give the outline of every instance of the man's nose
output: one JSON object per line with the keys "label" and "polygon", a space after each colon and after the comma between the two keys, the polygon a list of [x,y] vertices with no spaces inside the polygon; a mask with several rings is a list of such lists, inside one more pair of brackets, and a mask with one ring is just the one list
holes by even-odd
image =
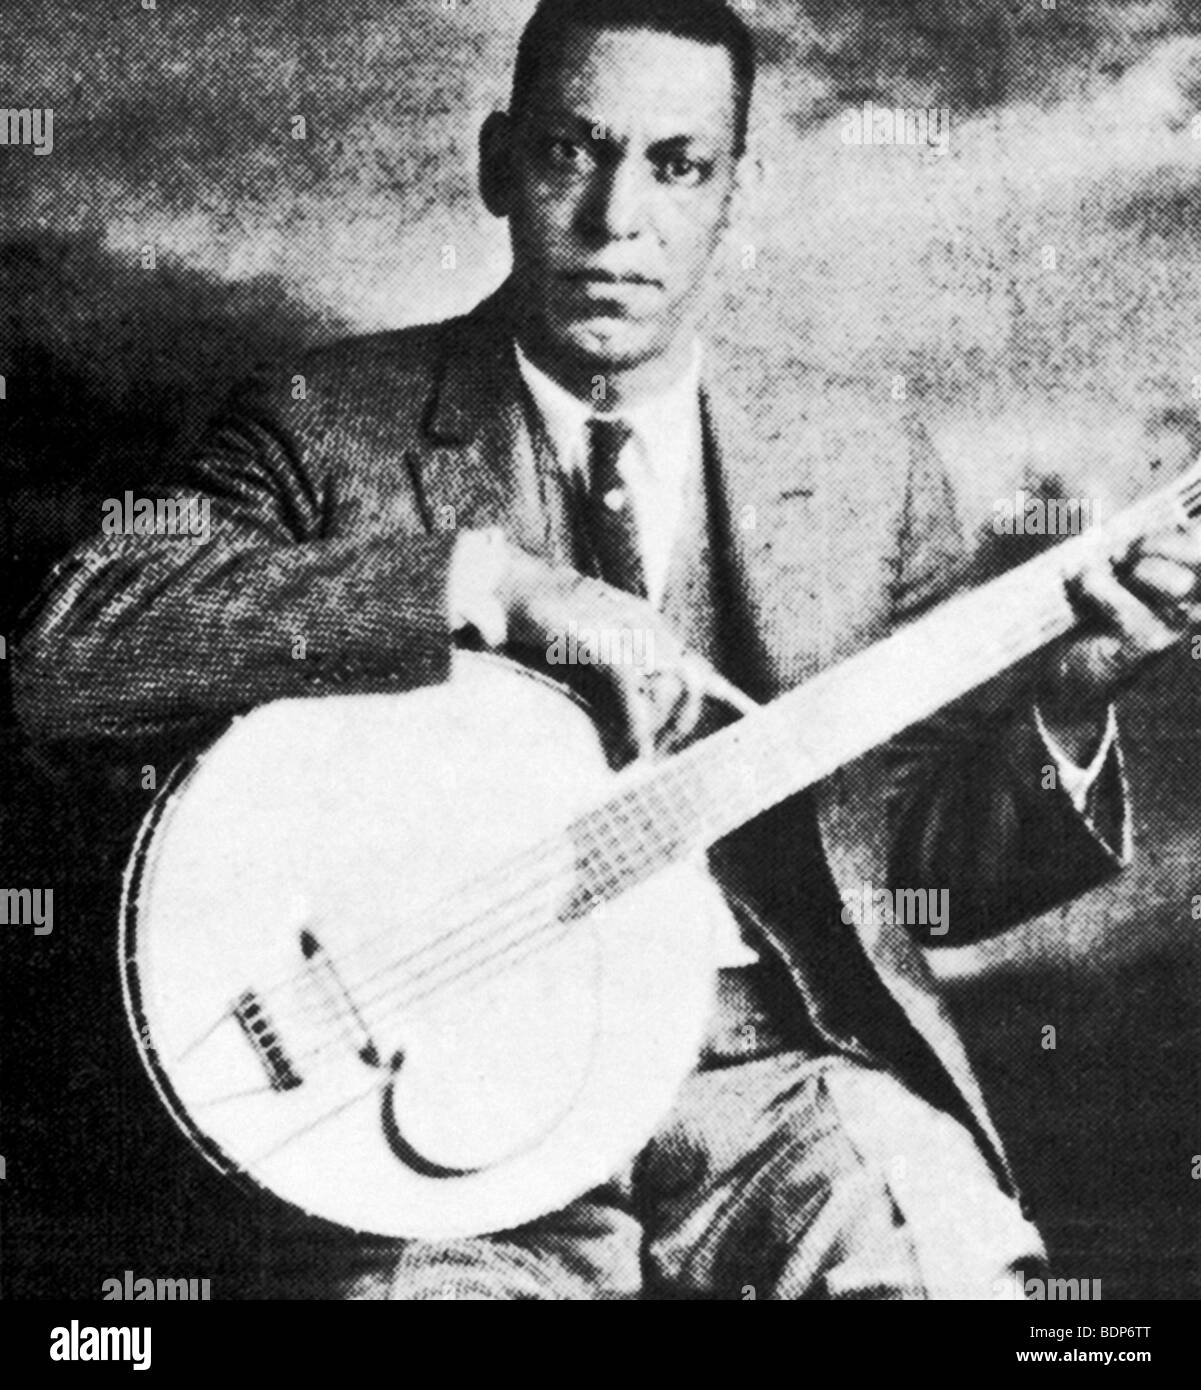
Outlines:
{"label": "man's nose", "polygon": [[599,170],[593,193],[586,211],[588,229],[602,235],[609,240],[626,239],[641,232],[646,213],[646,191],[643,178],[635,162],[627,158],[616,160],[610,165]]}

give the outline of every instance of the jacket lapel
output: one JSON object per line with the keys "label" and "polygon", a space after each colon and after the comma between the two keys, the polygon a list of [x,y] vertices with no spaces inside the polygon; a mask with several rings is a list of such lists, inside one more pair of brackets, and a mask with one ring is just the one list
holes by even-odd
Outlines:
{"label": "jacket lapel", "polygon": [[705,388],[704,411],[717,535],[724,553],[730,623],[731,664],[750,693],[761,699],[770,698],[817,671],[822,661],[822,604],[818,475],[816,461],[793,435],[771,428],[750,402],[742,402],[718,376]]}
{"label": "jacket lapel", "polygon": [[448,530],[501,525],[513,540],[540,554],[549,544],[536,460],[526,416],[522,385],[500,291],[454,327],[437,370],[435,388],[422,431],[409,457],[432,530]]}

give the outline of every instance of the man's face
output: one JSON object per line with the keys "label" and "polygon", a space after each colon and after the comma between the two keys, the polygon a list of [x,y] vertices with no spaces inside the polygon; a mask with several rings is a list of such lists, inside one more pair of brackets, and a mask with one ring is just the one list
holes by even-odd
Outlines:
{"label": "man's face", "polygon": [[652,31],[581,29],[573,33],[541,77],[508,133],[509,180],[502,210],[509,218],[519,304],[546,346],[576,361],[611,368],[630,367],[665,353],[688,327],[711,259],[724,231],[736,174],[735,88],[731,60],[723,48]]}

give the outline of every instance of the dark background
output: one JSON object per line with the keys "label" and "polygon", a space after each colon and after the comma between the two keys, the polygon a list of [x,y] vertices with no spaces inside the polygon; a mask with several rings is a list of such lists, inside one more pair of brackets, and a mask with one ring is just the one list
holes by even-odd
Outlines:
{"label": "dark background", "polygon": [[[5,2],[0,18],[0,105],[55,108],[54,154],[0,147],[0,632],[19,634],[18,615],[52,562],[100,522],[100,502],[152,475],[250,364],[341,333],[409,323],[467,308],[503,277],[504,232],[480,210],[473,186],[478,121],[502,98],[525,0],[177,4]],[[1198,452],[1201,147],[1191,122],[1201,100],[1201,14],[1195,4],[838,3],[747,2],[766,63],[755,127],[765,180],[724,253],[715,308],[750,370],[783,373],[796,357],[859,371],[919,396],[963,497],[964,521],[990,568],[1025,557],[986,532],[994,503],[1023,482],[1114,505]],[[1119,882],[983,947],[936,957],[1062,1275],[1102,1280],[1106,1297],[1195,1298],[1201,1289],[1194,1153],[1201,1153],[1198,923],[1198,667],[1185,652],[1122,710],[1140,858]],[[113,952],[116,890],[130,830],[145,807],[137,760],[35,758],[14,726],[0,661],[0,854],[4,884],[55,888],[55,934],[0,927],[4,993],[0,1149],[7,1159],[0,1289],[96,1294],[99,1275],[214,1275],[214,1296],[229,1292],[265,1230],[254,1203],[226,1192],[158,1121],[122,1036]],[[865,101],[949,108],[950,153],[843,145],[841,111]],[[141,1227],[156,1228],[162,1262],[147,1268]],[[137,1171],[137,1210],[109,1195]],[[308,122],[304,141],[290,138],[295,115]]]}

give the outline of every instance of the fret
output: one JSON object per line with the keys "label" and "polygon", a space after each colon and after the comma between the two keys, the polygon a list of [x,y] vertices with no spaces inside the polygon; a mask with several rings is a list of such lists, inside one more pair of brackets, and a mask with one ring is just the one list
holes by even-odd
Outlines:
{"label": "fret", "polygon": [[664,779],[653,779],[640,790],[656,830],[650,839],[658,842],[654,847],[657,856],[669,861],[671,857],[670,851],[674,841],[684,838],[689,827],[680,817],[678,805],[668,795]]}
{"label": "fret", "polygon": [[630,872],[631,866],[637,866],[641,858],[645,841],[653,832],[653,815],[648,808],[643,806],[637,794],[631,790],[621,800],[616,818],[617,836],[617,864],[620,876],[634,877]]}
{"label": "fret", "polygon": [[677,758],[665,764],[662,775],[665,785],[670,785],[673,802],[683,809],[678,813],[681,830],[695,833],[700,827],[708,813],[708,804],[702,793],[696,770],[681,764]]}
{"label": "fret", "polygon": [[[610,843],[607,867],[611,880],[611,884],[605,884],[606,888],[619,889],[627,876],[626,871],[628,861],[629,823],[627,811],[628,793],[624,793],[618,800],[610,806],[610,813],[605,830]],[[612,892],[605,895],[612,896]]]}
{"label": "fret", "polygon": [[607,806],[602,806],[576,822],[572,828],[572,837],[577,847],[577,890],[567,910],[569,915],[579,915],[614,894],[620,880],[616,856],[619,846],[615,829]]}

